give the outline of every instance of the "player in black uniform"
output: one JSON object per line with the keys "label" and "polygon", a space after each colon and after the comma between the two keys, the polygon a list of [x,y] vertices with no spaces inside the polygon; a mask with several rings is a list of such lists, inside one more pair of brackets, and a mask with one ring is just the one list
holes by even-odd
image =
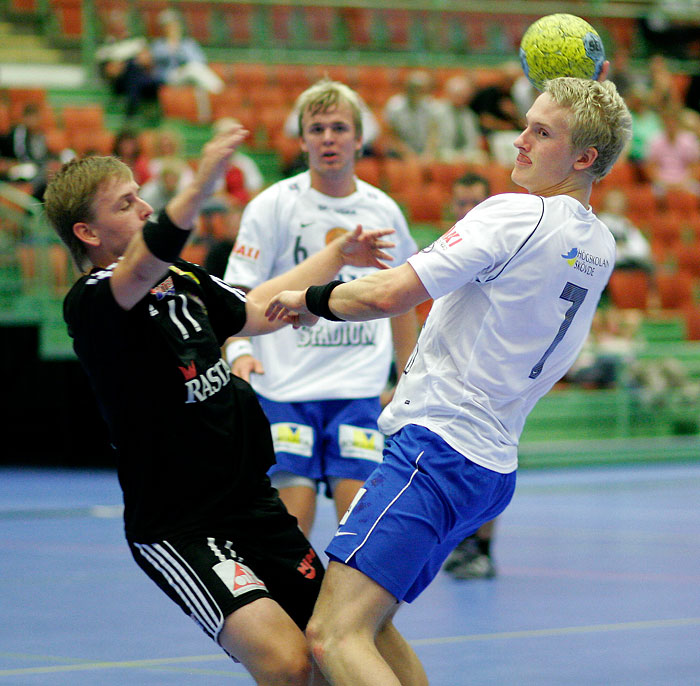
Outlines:
{"label": "player in black uniform", "polygon": [[278,291],[326,282],[345,264],[378,266],[386,257],[386,231],[356,232],[338,240],[291,271],[256,288],[245,296],[195,265],[178,259],[198,212],[246,132],[239,127],[214,137],[204,148],[194,182],[171,201],[156,223],[148,221],[153,209],[141,199],[130,169],[113,157],[94,157],[70,162],[52,180],[45,194],[47,215],[81,269],[88,269],[65,298],[64,314],[76,352],[91,381],[117,453],[118,473],[124,496],[126,537],[137,564],[232,657],[240,661],[260,684],[326,683],[312,667],[303,633],[324,574],[319,559],[270,486],[266,473],[274,458],[269,426],[249,384],[233,376],[221,356],[221,345],[231,334],[254,335],[278,329],[264,317],[265,304]]}

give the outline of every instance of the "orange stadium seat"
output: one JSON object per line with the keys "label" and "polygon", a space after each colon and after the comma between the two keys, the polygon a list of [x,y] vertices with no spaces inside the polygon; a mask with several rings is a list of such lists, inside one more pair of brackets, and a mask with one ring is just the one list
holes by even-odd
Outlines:
{"label": "orange stadium seat", "polygon": [[650,288],[649,277],[647,273],[641,270],[615,270],[611,276],[608,286],[613,303],[618,307],[622,309],[635,309],[646,310],[649,304]]}
{"label": "orange stadium seat", "polygon": [[439,224],[442,221],[449,195],[442,187],[434,183],[429,183],[421,186],[417,186],[409,191],[405,192],[405,201],[407,206],[410,219],[414,222]]}
{"label": "orange stadium seat", "polygon": [[63,107],[61,111],[61,117],[64,127],[70,135],[73,130],[89,131],[99,131],[105,129],[105,115],[103,106],[100,104],[88,104],[86,105],[68,105]]}
{"label": "orange stadium seat", "polygon": [[659,271],[655,276],[655,284],[660,307],[666,310],[679,310],[693,304],[694,298],[693,279],[691,275],[686,272],[673,272]]}

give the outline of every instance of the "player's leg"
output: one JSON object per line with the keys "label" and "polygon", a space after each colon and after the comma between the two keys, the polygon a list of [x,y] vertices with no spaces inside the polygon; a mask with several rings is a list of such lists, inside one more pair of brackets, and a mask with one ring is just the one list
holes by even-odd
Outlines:
{"label": "player's leg", "polygon": [[376,421],[381,409],[378,398],[360,398],[362,399],[324,401],[325,432],[324,437],[324,475],[331,486],[338,521],[340,521],[352,502],[359,489],[381,461],[384,444],[384,436],[379,432]]}
{"label": "player's leg", "polygon": [[[301,631],[275,600],[268,598],[260,598],[236,611],[227,617],[222,631],[219,637],[219,643],[229,654],[235,656],[251,674],[259,686],[283,684],[293,686],[307,686],[314,668],[312,664],[306,639]],[[318,672],[314,683],[321,684],[327,683]]]}
{"label": "player's leg", "polygon": [[340,521],[352,502],[359,489],[363,484],[365,480],[353,479],[333,479],[333,497],[338,521]]}
{"label": "player's leg", "polygon": [[[150,543],[131,543],[130,547],[137,563],[160,588],[214,640],[232,657],[243,664],[259,685],[288,684],[292,686],[307,686],[314,668],[307,643],[301,628],[270,595],[266,586],[236,552],[231,542],[209,537],[198,537],[187,540],[174,539]],[[312,589],[305,592],[314,596]]]}
{"label": "player's leg", "polygon": [[375,636],[380,628],[391,614],[397,602],[395,597],[361,572],[338,562],[331,562],[325,576],[312,618],[307,629],[307,635],[313,656],[330,683],[336,686],[401,686],[401,681],[380,652],[375,641]]}
{"label": "player's leg", "polygon": [[[315,482],[309,480],[308,486],[299,482],[305,477],[299,477],[288,472],[278,472],[272,476],[272,484],[278,489],[279,495],[288,512],[297,519],[300,528],[305,536],[309,537],[315,519],[316,507],[316,489]],[[286,483],[292,485],[282,485]]]}
{"label": "player's leg", "polygon": [[397,603],[378,631],[375,640],[378,650],[397,676],[402,686],[428,686],[428,679],[422,664],[413,649],[393,624],[393,618],[400,605]]}
{"label": "player's leg", "polygon": [[315,519],[317,483],[323,476],[321,461],[322,449],[319,445],[319,402],[276,402],[260,396],[260,403],[270,423],[276,461],[269,473],[272,484],[277,490],[289,513],[296,517],[298,524],[305,536],[309,537]]}

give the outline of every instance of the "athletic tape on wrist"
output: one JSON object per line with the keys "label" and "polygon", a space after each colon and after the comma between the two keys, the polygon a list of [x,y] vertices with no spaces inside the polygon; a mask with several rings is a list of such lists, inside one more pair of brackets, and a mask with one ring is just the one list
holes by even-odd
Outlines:
{"label": "athletic tape on wrist", "polygon": [[345,321],[332,313],[329,306],[329,299],[334,288],[343,283],[343,281],[336,280],[321,286],[312,286],[307,288],[305,298],[307,309],[314,315],[333,321]]}
{"label": "athletic tape on wrist", "polygon": [[229,366],[232,366],[236,359],[244,355],[253,355],[253,348],[250,340],[238,340],[231,343],[226,347],[225,352],[226,360]]}
{"label": "athletic tape on wrist", "polygon": [[144,241],[149,251],[157,258],[165,262],[171,263],[177,260],[190,235],[190,231],[181,229],[174,224],[163,210],[155,222],[151,221],[146,222],[142,232]]}

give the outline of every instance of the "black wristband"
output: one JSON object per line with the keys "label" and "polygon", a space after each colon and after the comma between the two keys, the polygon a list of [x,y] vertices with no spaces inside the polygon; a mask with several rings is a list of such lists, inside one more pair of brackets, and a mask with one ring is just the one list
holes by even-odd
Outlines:
{"label": "black wristband", "polygon": [[165,211],[161,211],[156,221],[147,221],[142,232],[144,241],[149,251],[157,258],[170,264],[178,258],[190,235],[190,231],[184,230],[175,225],[167,215]]}
{"label": "black wristband", "polygon": [[341,280],[336,280],[321,286],[312,286],[307,288],[305,298],[306,306],[311,313],[322,318],[333,321],[345,321],[331,313],[329,306],[329,298],[334,288],[343,283]]}

